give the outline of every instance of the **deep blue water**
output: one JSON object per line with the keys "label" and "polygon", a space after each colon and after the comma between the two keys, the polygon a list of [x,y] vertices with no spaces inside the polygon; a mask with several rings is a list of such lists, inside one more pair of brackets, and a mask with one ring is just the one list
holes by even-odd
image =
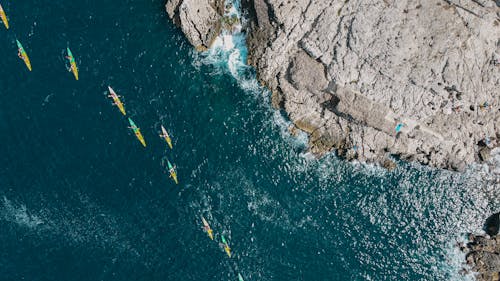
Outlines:
{"label": "deep blue water", "polygon": [[[11,30],[0,29],[0,280],[236,280],[239,271],[246,280],[455,280],[469,278],[458,275],[462,258],[453,245],[468,231],[478,231],[482,219],[490,210],[490,200],[478,189],[482,182],[472,173],[461,174],[434,170],[417,165],[401,163],[395,171],[389,172],[375,167],[344,162],[331,156],[318,160],[306,153],[305,138],[293,138],[286,133],[287,120],[269,106],[268,92],[256,86],[251,69],[241,67],[241,76],[231,74],[223,55],[197,54],[168,19],[161,0],[139,1],[84,0],[80,1],[45,0],[21,2],[2,0],[2,4],[10,20]],[[109,84],[122,96],[128,113],[142,130],[148,144],[144,149],[127,127],[127,121],[105,95]],[[222,232],[229,240],[234,256],[230,260],[216,242],[211,242],[201,228],[200,215],[209,219],[218,241]],[[65,68],[64,50],[69,45],[81,70],[79,82]],[[31,59],[34,72],[29,73],[17,55],[15,38],[22,42]],[[177,164],[180,185],[174,185],[162,165],[166,157]],[[158,136],[160,123],[170,130],[175,148],[170,151]]]}

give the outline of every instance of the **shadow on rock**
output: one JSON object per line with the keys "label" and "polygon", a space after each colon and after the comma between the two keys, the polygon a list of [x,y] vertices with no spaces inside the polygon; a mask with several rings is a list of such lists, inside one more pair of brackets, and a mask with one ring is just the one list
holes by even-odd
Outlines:
{"label": "shadow on rock", "polygon": [[496,213],[487,218],[486,221],[484,225],[484,231],[490,236],[494,236],[498,234],[499,233],[500,223],[500,212]]}

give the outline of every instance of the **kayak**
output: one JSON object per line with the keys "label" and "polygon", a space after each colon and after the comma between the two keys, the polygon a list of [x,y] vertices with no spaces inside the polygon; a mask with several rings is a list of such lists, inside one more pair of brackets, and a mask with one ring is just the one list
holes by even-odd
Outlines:
{"label": "kayak", "polygon": [[238,281],[244,281],[244,280],[241,274],[239,272],[238,274]]}
{"label": "kayak", "polygon": [[168,145],[171,149],[173,148],[171,139],[166,130],[163,126],[163,124],[161,127],[162,131],[162,135],[161,133],[160,137],[164,138]]}
{"label": "kayak", "polygon": [[9,25],[8,20],[6,16],[5,12],[0,4],[0,17],[2,20],[7,30],[8,28],[9,30]]}
{"label": "kayak", "polygon": [[135,124],[132,120],[133,119],[128,118],[131,128],[134,132],[134,133],[139,141],[140,141],[143,146],[146,147],[146,144],[144,139],[140,131],[140,130]]}
{"label": "kayak", "polygon": [[204,217],[202,217],[202,221],[204,226],[204,230],[206,231],[211,240],[213,240],[214,239],[213,235],[213,231],[210,227],[207,221],[206,221]]}
{"label": "kayak", "polygon": [[107,96],[110,97],[113,99],[114,102],[112,103],[117,106],[123,115],[126,115],[125,109],[123,104],[119,98],[119,97],[115,92],[109,85],[108,88],[110,95]]}
{"label": "kayak", "polygon": [[69,48],[67,48],[68,57],[67,57],[70,63],[71,70],[73,73],[77,81],[78,79],[78,69],[73,55]]}
{"label": "kayak", "polygon": [[178,183],[177,175],[175,169],[171,163],[167,160],[168,168],[170,173],[170,177],[172,177],[172,178],[177,185]]}
{"label": "kayak", "polygon": [[222,234],[221,238],[224,245],[224,249],[228,256],[231,258],[231,250],[226,241],[224,236]]}
{"label": "kayak", "polygon": [[20,57],[25,63],[27,67],[31,72],[32,69],[31,64],[28,56],[23,47],[21,43],[16,39],[16,41],[18,48],[18,54]]}

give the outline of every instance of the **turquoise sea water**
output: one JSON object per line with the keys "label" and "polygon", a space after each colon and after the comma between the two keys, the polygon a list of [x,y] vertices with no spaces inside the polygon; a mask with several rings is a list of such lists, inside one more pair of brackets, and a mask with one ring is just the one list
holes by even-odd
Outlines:
{"label": "turquoise sea water", "polygon": [[[372,166],[344,162],[331,155],[319,160],[306,153],[306,136],[295,138],[288,135],[286,117],[269,107],[269,94],[255,82],[253,70],[241,63],[246,53],[241,44],[225,50],[221,47],[203,54],[194,52],[181,33],[167,18],[162,1],[61,0],[20,2],[3,0],[2,4],[10,20],[11,30],[0,30],[0,280],[236,280],[239,271],[246,280],[464,280],[471,277],[458,275],[463,257],[453,245],[467,232],[479,230],[481,221],[491,209],[491,199],[481,191],[481,177],[472,172],[461,174],[435,170],[403,162],[391,173]],[[109,84],[122,96],[128,114],[142,130],[148,146],[144,149],[127,127],[128,123],[105,95]],[[210,240],[201,228],[200,215],[207,218],[215,232],[217,241],[223,233],[233,250],[233,257],[229,260],[218,243]],[[69,45],[80,68],[80,82],[65,70],[64,50]],[[15,38],[22,42],[31,59],[34,72],[29,73],[17,56]],[[166,157],[177,165],[180,184],[176,187],[168,177],[164,164]],[[174,141],[174,149],[170,151],[158,136],[160,123],[169,130]],[[242,36],[230,39],[242,43]]]}

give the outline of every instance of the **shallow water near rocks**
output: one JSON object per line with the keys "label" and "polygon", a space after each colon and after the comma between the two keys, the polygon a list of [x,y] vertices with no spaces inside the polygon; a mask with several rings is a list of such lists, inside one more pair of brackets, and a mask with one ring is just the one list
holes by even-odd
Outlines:
{"label": "shallow water near rocks", "polygon": [[[252,70],[240,63],[246,54],[243,48],[235,58],[233,47],[198,55],[166,17],[162,1],[51,1],[43,0],[32,2],[1,1],[11,23],[11,30],[0,29],[0,131],[0,268],[1,280],[237,280],[238,271],[247,280],[465,280],[471,277],[458,275],[463,257],[453,245],[467,232],[479,230],[481,221],[491,210],[491,199],[481,191],[481,178],[472,173],[460,174],[402,163],[392,173],[376,167],[341,161],[332,156],[318,160],[306,153],[304,137],[294,138],[286,134],[287,121],[269,106],[269,94],[257,85]],[[105,92],[109,84],[122,96],[128,114],[142,130],[148,146],[143,149],[128,128],[128,122],[110,102]],[[223,233],[228,240],[235,256],[229,260],[218,244],[209,240],[201,228],[201,214],[210,222],[218,241]],[[71,47],[80,69],[80,82],[65,70],[64,48]],[[31,59],[34,71],[30,74],[16,55],[15,37],[22,42]],[[162,165],[167,157],[177,165],[180,184],[174,186]],[[174,148],[171,152],[158,136],[161,123],[168,129],[174,141]]]}

